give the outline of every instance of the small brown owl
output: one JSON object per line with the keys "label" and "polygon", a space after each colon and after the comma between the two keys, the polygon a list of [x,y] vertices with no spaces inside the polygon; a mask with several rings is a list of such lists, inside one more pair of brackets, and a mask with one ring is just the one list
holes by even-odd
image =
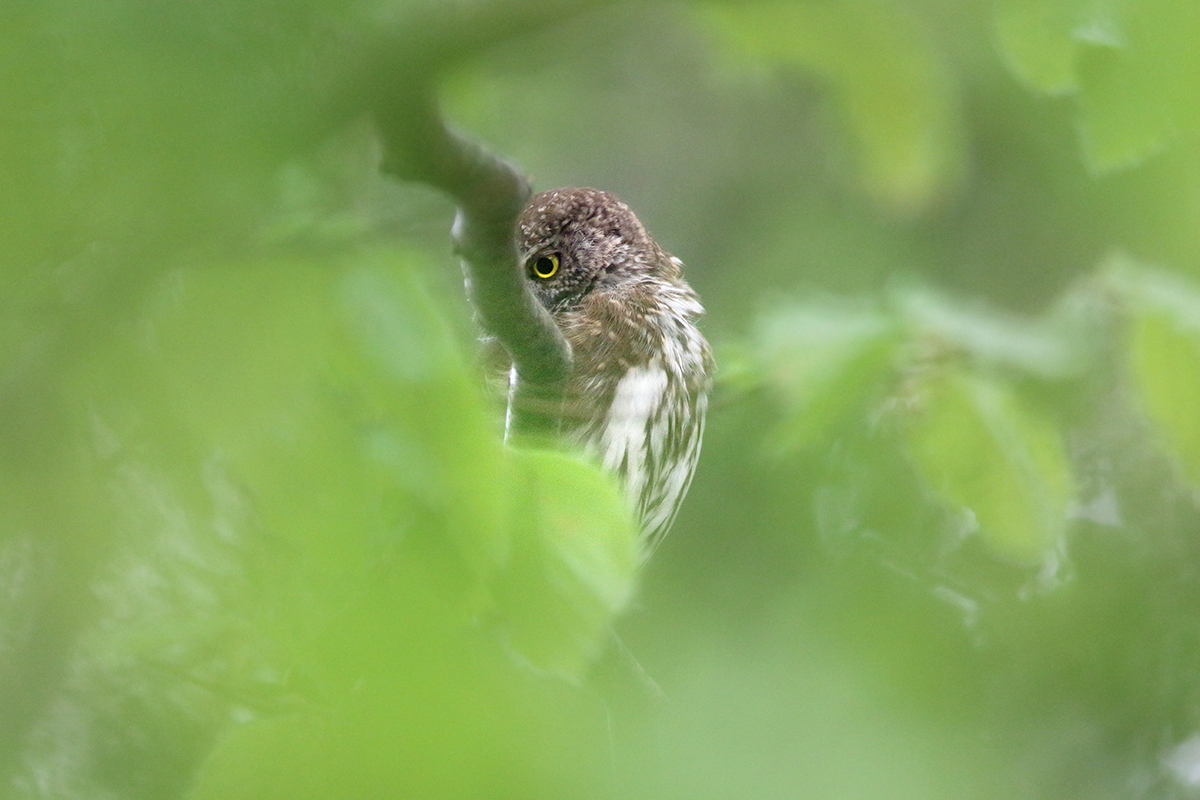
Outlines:
{"label": "small brown owl", "polygon": [[663,250],[649,235],[629,208],[610,193],[588,188],[560,188],[532,197],[519,219],[517,239],[527,278],[535,295],[551,313],[572,348],[575,363],[566,387],[560,428],[566,438],[619,478],[643,526],[643,558],[650,555],[669,529],[691,481],[699,456],[714,365],[709,345],[695,325],[704,310],[697,295],[682,278],[680,261]]}

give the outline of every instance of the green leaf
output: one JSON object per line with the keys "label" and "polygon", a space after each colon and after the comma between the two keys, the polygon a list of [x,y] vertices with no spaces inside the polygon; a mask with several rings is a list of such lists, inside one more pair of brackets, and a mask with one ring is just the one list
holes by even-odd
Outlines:
{"label": "green leaf", "polygon": [[1130,6],[1123,20],[1123,37],[1119,48],[1093,48],[1092,57],[1083,62],[1080,128],[1090,165],[1098,172],[1107,172],[1140,163],[1184,135],[1200,133],[1200,6],[1189,0],[1160,0]]}
{"label": "green leaf", "polygon": [[1076,71],[1083,31],[1105,31],[1103,12],[1095,3],[1076,0],[1003,0],[997,5],[996,26],[1001,51],[1011,70],[1022,80],[1038,91],[1048,94],[1061,94],[1076,91],[1078,84]]}
{"label": "green leaf", "polygon": [[204,542],[213,537],[243,553],[257,600],[252,606],[227,608],[225,622],[243,631],[261,627],[255,641],[272,642],[296,673],[333,674],[349,680],[372,658],[375,639],[398,640],[415,613],[450,627],[467,624],[491,606],[491,578],[508,563],[513,475],[497,429],[431,301],[414,275],[415,260],[404,252],[362,252],[326,262],[287,258],[177,271],[163,280],[134,325],[122,326],[83,361],[67,384],[82,430],[97,430],[100,480],[110,484],[120,526],[154,531],[145,519],[163,515]]}
{"label": "green leaf", "polygon": [[515,651],[540,670],[572,679],[581,679],[585,668],[607,642],[610,623],[632,597],[638,555],[636,530],[622,495],[610,478],[591,466],[561,453],[546,451],[513,451],[513,456],[523,481],[522,501],[513,533],[513,556],[508,570],[499,579],[496,592],[506,638]]}
{"label": "green leaf", "polygon": [[773,447],[781,452],[791,452],[815,445],[850,417],[861,415],[892,374],[898,341],[896,327],[886,316],[873,310],[812,305],[779,311],[760,318],[753,340],[755,373],[782,398],[786,412],[773,434]]}
{"label": "green leaf", "polygon": [[453,638],[430,631],[395,648],[394,659],[377,665],[317,703],[299,704],[289,713],[254,718],[231,727],[215,746],[188,796],[194,800],[236,798],[240,800],[335,800],[348,797],[377,798],[563,797],[571,793],[565,785],[548,791],[545,784],[575,778],[608,750],[595,747],[589,753],[578,745],[602,718],[579,692],[565,693],[560,682],[531,681],[528,674],[483,636]]}
{"label": "green leaf", "polygon": [[1138,164],[1183,136],[1200,132],[1200,6],[1189,0],[1154,0],[1138,3],[1111,3],[1098,0],[1005,0],[998,8],[996,20],[999,42],[1014,74],[1039,91],[1052,94],[1078,91],[1080,132],[1087,161],[1094,171],[1104,173]]}
{"label": "green leaf", "polygon": [[1144,412],[1158,432],[1166,448],[1174,457],[1185,479],[1195,486],[1200,486],[1200,414],[1196,411],[1200,396],[1200,289],[1173,276],[1127,267],[1115,274],[1115,282],[1128,301],[1127,357],[1134,386]]}
{"label": "green leaf", "polygon": [[508,517],[511,506],[511,470],[501,446],[498,426],[484,409],[475,381],[469,378],[449,331],[412,271],[385,269],[386,261],[351,273],[341,288],[346,318],[361,353],[370,359],[358,367],[385,378],[360,397],[372,405],[359,411],[379,421],[369,437],[369,452],[392,478],[431,505],[446,521],[447,532],[478,578],[485,578],[508,559],[508,534],[497,521]]}
{"label": "green leaf", "polygon": [[1058,379],[1077,376],[1094,363],[1097,323],[1088,298],[1083,292],[1066,295],[1041,317],[1029,318],[975,304],[967,304],[927,290],[915,288],[897,292],[892,299],[910,329],[910,336],[938,349],[968,356],[974,362],[1044,379]]}
{"label": "green leaf", "polygon": [[946,371],[924,378],[916,388],[918,404],[906,428],[907,445],[916,467],[932,491],[948,505],[965,508],[973,517],[984,539],[998,555],[1029,564],[1043,558],[1064,532],[1066,509],[1072,493],[1072,475],[1059,432],[1050,421],[1026,407],[1006,385],[965,372]]}
{"label": "green leaf", "polygon": [[964,173],[965,155],[957,90],[946,66],[914,18],[895,5],[875,0],[845,0],[823,3],[774,2],[711,4],[700,7],[700,20],[734,55],[762,68],[796,67],[814,72],[831,85],[839,98],[847,125],[857,145],[860,172],[864,183],[874,197],[899,213],[918,213],[956,186]]}
{"label": "green leaf", "polygon": [[[609,637],[609,624],[632,595],[638,554],[636,532],[619,490],[596,469],[561,454],[507,451],[432,300],[415,274],[416,260],[400,251],[359,252],[328,263],[289,258],[181,271],[164,281],[134,325],[118,333],[72,376],[71,393],[103,429],[106,455],[117,478],[139,467],[138,482],[119,496],[119,513],[130,519],[158,512],[204,543],[211,523],[241,558],[215,564],[248,581],[251,601],[227,605],[215,596],[203,609],[221,622],[202,643],[227,656],[195,680],[262,716],[233,729],[206,763],[194,797],[467,796],[488,785],[500,796],[522,796],[531,773],[554,772],[537,761],[576,763],[570,740],[545,744],[538,726],[564,712],[544,706],[518,659],[552,674],[578,679]],[[139,655],[168,661],[199,635],[185,604],[171,615],[155,608],[157,633],[141,642]],[[146,591],[126,586],[120,601],[135,607]],[[204,558],[201,544],[184,537],[183,556]],[[105,642],[128,645],[136,637],[105,630]],[[212,509],[233,495],[240,516]],[[175,493],[149,491],[158,483],[183,488]],[[194,675],[185,663],[178,671],[185,683]]]}

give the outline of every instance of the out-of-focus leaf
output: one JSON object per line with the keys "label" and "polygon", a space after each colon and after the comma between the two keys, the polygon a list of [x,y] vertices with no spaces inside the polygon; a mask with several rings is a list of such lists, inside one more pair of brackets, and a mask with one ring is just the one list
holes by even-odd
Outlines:
{"label": "out-of-focus leaf", "polygon": [[329,701],[298,708],[292,713],[250,720],[231,729],[217,745],[188,796],[194,800],[272,800],[285,797],[300,800],[335,800],[348,797],[423,797],[438,798],[519,797],[550,798],[571,796],[581,784],[603,779],[605,767],[612,768],[605,740],[590,731],[603,731],[603,713],[594,699],[557,681],[531,681],[506,655],[483,647],[482,637],[464,644],[432,634],[416,647],[398,648],[389,670],[380,669],[344,687]]}
{"label": "out-of-focus leaf", "polygon": [[1003,0],[997,5],[996,22],[1001,50],[1011,68],[1020,78],[1039,91],[1049,94],[1071,93],[1078,88],[1077,67],[1080,46],[1085,42],[1114,44],[1120,39],[1109,7],[1088,0]]}
{"label": "out-of-focus leaf", "polygon": [[503,732],[493,729],[482,735],[480,721],[489,706],[459,674],[449,673],[447,683],[457,683],[463,694],[481,702],[473,709],[446,706],[431,686],[405,686],[405,691],[422,693],[425,704],[373,685],[362,686],[354,696],[336,706],[251,721],[233,728],[216,747],[188,797],[196,800],[296,798],[300,800],[334,800],[341,797],[415,796],[466,797],[472,788],[488,784],[489,772],[503,774],[497,763],[503,750]]}
{"label": "out-of-focus leaf", "polygon": [[524,487],[513,533],[513,556],[507,572],[499,578],[496,592],[507,639],[516,652],[541,670],[576,680],[606,642],[613,617],[624,609],[632,594],[638,557],[636,532],[630,515],[614,482],[593,467],[568,456],[551,451],[517,451],[513,453]]}
{"label": "out-of-focus leaf", "polygon": [[[225,701],[248,706],[265,717],[235,732],[207,770],[197,796],[224,796],[230,781],[242,784],[241,796],[336,797],[350,779],[362,795],[451,796],[495,784],[507,796],[526,779],[508,761],[529,744],[506,739],[513,724],[542,725],[557,713],[515,702],[514,687],[530,677],[515,667],[510,653],[546,672],[577,679],[607,640],[610,623],[633,593],[638,541],[622,496],[598,470],[561,454],[507,451],[434,305],[414,274],[414,258],[404,252],[366,251],[322,262],[288,258],[180,270],[163,281],[132,325],[120,326],[71,372],[67,386],[81,428],[93,427],[96,468],[130,546],[118,577],[98,582],[97,593],[119,606],[101,635],[83,641],[134,679],[148,662],[171,668],[167,687],[216,720]],[[138,554],[139,535],[155,550]]]}
{"label": "out-of-focus leaf", "polygon": [[918,400],[905,432],[912,459],[931,490],[947,504],[964,508],[973,516],[983,537],[997,554],[1022,562],[1037,562],[1056,543],[1064,531],[1066,508],[1072,493],[1072,477],[1059,431],[1051,422],[1028,408],[1003,384],[964,372],[944,371],[922,378],[915,389]]}
{"label": "out-of-focus leaf", "polygon": [[[199,485],[175,499],[181,519],[205,520],[209,505],[229,492],[239,498],[240,517],[220,520],[217,535],[266,560],[254,579],[262,600],[254,611],[271,620],[267,634],[305,649],[338,614],[386,614],[387,598],[430,592],[466,622],[488,604],[488,581],[508,559],[509,469],[495,429],[442,324],[413,274],[410,255],[366,252],[334,264],[291,259],[181,270],[163,280],[136,326],[121,330],[78,369],[71,386],[82,422],[100,431],[110,481],[124,486],[132,469],[146,474],[145,484]],[[137,518],[142,505],[165,502],[147,490],[120,493],[118,515]],[[415,562],[438,561],[429,586],[395,586]],[[345,653],[329,652],[333,660],[324,669],[355,659],[353,642]],[[370,602],[363,600],[363,585],[391,587]]]}
{"label": "out-of-focus leaf", "polygon": [[703,5],[699,15],[708,28],[735,53],[766,68],[794,66],[815,72],[836,89],[851,133],[857,143],[860,172],[869,192],[892,210],[906,214],[918,214],[931,203],[954,189],[963,175],[965,155],[956,87],[942,60],[914,18],[897,5],[875,0],[842,0],[826,3],[773,2]]}
{"label": "out-of-focus leaf", "polygon": [[1200,128],[1200,7],[1189,0],[1154,0],[1142,3],[1110,3],[1093,0],[1007,0],[998,7],[997,24],[1000,43],[1015,74],[1037,89],[1051,94],[1079,90],[1080,129],[1088,162],[1097,172],[1106,172],[1140,163],[1182,135],[1194,135]]}
{"label": "out-of-focus leaf", "polygon": [[496,522],[507,514],[511,504],[509,466],[499,445],[497,427],[486,415],[476,389],[451,341],[450,334],[412,274],[372,270],[354,272],[344,286],[345,311],[363,352],[370,355],[369,367],[381,368],[386,380],[371,393],[372,412],[387,421],[370,434],[370,451],[375,460],[385,465],[393,479],[433,504],[447,520],[447,532],[479,578],[487,576],[508,558],[508,536]]}
{"label": "out-of-focus leaf", "polygon": [[1119,265],[1113,275],[1115,284],[1128,301],[1128,331],[1127,356],[1134,385],[1144,412],[1157,429],[1168,450],[1175,458],[1187,480],[1194,486],[1200,486],[1200,323],[1200,289],[1171,276]]}
{"label": "out-of-focus leaf", "polygon": [[[577,775],[582,754],[572,739],[550,738],[536,728],[552,717],[537,694],[513,693],[513,660],[484,645],[495,644],[477,629],[447,630],[444,615],[426,605],[371,605],[380,595],[379,576],[364,575],[365,587],[342,606],[335,643],[353,651],[337,673],[348,680],[326,686],[319,705],[299,706],[294,713],[254,720],[231,731],[206,765],[191,797],[320,798],[379,795],[459,797],[477,796],[482,785],[502,794],[527,794],[556,774]],[[511,558],[495,585],[501,629],[516,657],[557,676],[577,679],[608,638],[611,619],[630,599],[636,562],[636,536],[622,498],[609,479],[588,465],[553,452],[510,452],[518,478]],[[412,585],[387,591],[414,592]],[[590,724],[589,717],[576,714],[578,722]],[[574,765],[562,770],[563,757]]]}
{"label": "out-of-focus leaf", "polygon": [[1081,127],[1086,153],[1094,169],[1104,172],[1136,164],[1183,136],[1191,136],[1200,131],[1200,6],[1189,0],[1159,0],[1129,5],[1125,10],[1121,48],[1099,48],[1081,69]]}
{"label": "out-of-focus leaf", "polygon": [[813,445],[851,415],[861,414],[877,395],[893,369],[898,340],[896,327],[883,313],[866,309],[840,309],[814,305],[774,312],[760,319],[753,340],[755,372],[761,380],[781,395],[785,406],[785,415],[773,433],[773,447],[782,452],[790,452]]}
{"label": "out-of-focus leaf", "polygon": [[959,352],[982,364],[1001,367],[1045,379],[1059,379],[1076,375],[1091,365],[1097,343],[1094,318],[1081,295],[1068,295],[1044,317],[1030,319],[992,309],[967,306],[932,292],[921,290],[908,290],[897,294],[894,300],[916,339],[935,340],[941,348]]}

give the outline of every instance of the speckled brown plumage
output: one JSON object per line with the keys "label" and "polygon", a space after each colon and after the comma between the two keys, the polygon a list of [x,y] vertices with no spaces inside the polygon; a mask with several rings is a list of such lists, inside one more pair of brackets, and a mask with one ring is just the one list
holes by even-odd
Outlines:
{"label": "speckled brown plumage", "polygon": [[[574,367],[566,389],[562,412],[563,435],[620,478],[643,525],[647,557],[668,529],[691,480],[699,454],[713,363],[709,346],[694,323],[704,313],[698,297],[682,278],[682,265],[655,242],[627,206],[607,192],[585,188],[562,188],[539,194],[530,201],[519,219],[518,244],[532,291],[552,314],[573,350]],[[539,270],[549,270],[551,257],[559,261],[552,277],[539,277]]]}

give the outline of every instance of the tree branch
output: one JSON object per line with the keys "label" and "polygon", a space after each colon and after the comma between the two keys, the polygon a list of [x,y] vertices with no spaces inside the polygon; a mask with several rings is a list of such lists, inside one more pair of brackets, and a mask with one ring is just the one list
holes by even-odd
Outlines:
{"label": "tree branch", "polygon": [[471,298],[483,326],[498,339],[510,355],[519,377],[510,401],[514,414],[510,431],[519,435],[552,431],[557,422],[563,387],[573,365],[570,347],[550,315],[527,288],[516,245],[516,221],[531,193],[529,180],[511,164],[447,127],[429,94],[423,91],[397,98],[375,114],[384,146],[384,169],[402,179],[422,182],[446,193],[459,205],[454,230],[456,249],[463,260]]}
{"label": "tree branch", "polygon": [[554,433],[561,411],[563,387],[572,367],[572,351],[553,320],[527,288],[516,248],[516,221],[531,192],[528,180],[511,164],[444,125],[433,95],[440,75],[467,56],[506,39],[537,32],[586,12],[596,12],[621,0],[486,0],[460,7],[437,2],[393,4],[393,16],[382,20],[370,73],[361,77],[368,96],[357,95],[371,107],[384,145],[384,169],[402,179],[421,182],[440,190],[455,200],[459,210],[454,229],[456,248],[463,261],[472,301],[483,326],[498,339],[510,355],[519,377],[510,400],[510,434]]}

